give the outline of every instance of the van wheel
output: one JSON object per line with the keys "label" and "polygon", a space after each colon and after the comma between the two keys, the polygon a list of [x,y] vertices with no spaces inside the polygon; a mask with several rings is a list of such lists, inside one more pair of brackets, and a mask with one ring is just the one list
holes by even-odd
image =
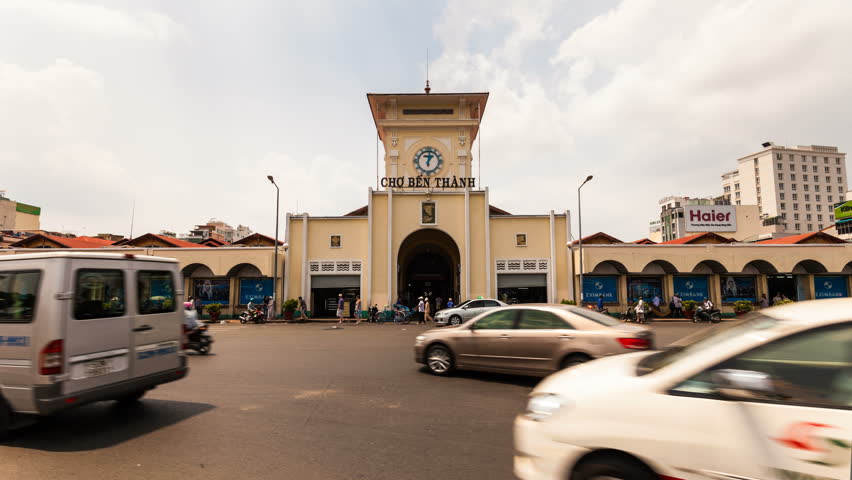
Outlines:
{"label": "van wheel", "polygon": [[564,358],[560,364],[560,369],[565,369],[571,367],[590,361],[592,359],[588,356],[583,354],[573,354]]}
{"label": "van wheel", "polygon": [[457,315],[453,315],[449,320],[449,324],[453,326],[456,326],[461,324],[461,317]]}
{"label": "van wheel", "polygon": [[617,456],[608,456],[604,457],[599,457],[586,462],[582,462],[575,470],[572,476],[572,480],[614,479],[619,480],[656,480],[658,477],[645,466],[635,461]]}
{"label": "van wheel", "polygon": [[137,402],[146,394],[147,390],[140,390],[125,395],[121,397],[115,398],[119,405],[131,405]]}

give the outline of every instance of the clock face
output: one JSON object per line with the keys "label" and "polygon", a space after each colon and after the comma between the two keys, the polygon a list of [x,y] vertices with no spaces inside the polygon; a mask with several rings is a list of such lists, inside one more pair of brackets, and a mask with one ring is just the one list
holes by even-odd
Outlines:
{"label": "clock face", "polygon": [[432,147],[425,147],[419,150],[418,150],[413,159],[415,168],[423,175],[433,175],[439,170],[443,162],[442,156],[439,151],[438,151]]}

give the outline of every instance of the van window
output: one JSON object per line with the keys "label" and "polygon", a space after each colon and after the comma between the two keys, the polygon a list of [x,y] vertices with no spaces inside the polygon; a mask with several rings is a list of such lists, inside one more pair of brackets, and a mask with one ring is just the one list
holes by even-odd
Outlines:
{"label": "van window", "polygon": [[125,312],[125,299],[124,276],[122,270],[92,269],[81,269],[77,271],[75,294],[74,315],[75,319],[91,319],[123,316]]}
{"label": "van window", "polygon": [[20,271],[18,272],[0,272],[0,323],[28,323],[32,321],[36,302],[40,277],[41,273],[37,271]]}
{"label": "van window", "polygon": [[168,271],[139,271],[137,277],[137,287],[139,306],[139,313],[143,315],[171,312],[175,311],[174,284],[172,273]]}

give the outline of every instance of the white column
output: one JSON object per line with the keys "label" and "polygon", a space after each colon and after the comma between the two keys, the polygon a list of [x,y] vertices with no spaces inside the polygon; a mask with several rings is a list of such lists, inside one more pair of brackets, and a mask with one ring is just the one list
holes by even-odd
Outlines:
{"label": "white column", "polygon": [[392,204],[393,196],[393,189],[389,188],[387,191],[387,248],[387,285],[388,305],[393,305],[393,286],[392,282],[393,278],[393,269],[395,268],[393,260],[392,226],[393,212]]}
{"label": "white column", "polygon": [[571,233],[571,224],[570,211],[566,210],[565,212],[566,220],[566,233],[567,245],[565,246],[567,258],[568,282],[568,300],[575,300],[575,290],[574,267],[573,249],[570,245],[573,240]]}
{"label": "white column", "polygon": [[363,293],[362,291],[362,298],[368,308],[372,305],[372,265],[373,243],[373,191],[372,187],[368,187],[368,230],[367,234],[368,248],[366,265],[362,265],[362,269],[361,276],[367,280],[361,283],[366,285]]}
{"label": "white column", "polygon": [[285,216],[285,237],[284,242],[288,245],[287,249],[284,253],[284,264],[282,284],[282,293],[281,298],[286,301],[288,294],[288,284],[290,269],[290,257],[289,252],[291,247],[290,244],[290,226],[291,214],[288,212]]}
{"label": "white column", "polygon": [[465,301],[470,299],[470,192],[469,188],[465,188],[465,208],[464,213],[465,231],[465,235],[464,239],[465,243],[465,255],[464,266],[465,276],[464,297]]}
{"label": "white column", "polygon": [[548,277],[549,303],[556,303],[555,298],[557,275],[555,265],[555,222],[554,211],[551,209],[549,216],[550,240],[550,256]]}
{"label": "white column", "polygon": [[489,189],[486,186],[484,190],[485,232],[485,266],[486,296],[493,298],[496,298],[496,292],[492,291],[491,265],[492,265],[491,250],[490,221]]}
{"label": "white column", "polygon": [[308,271],[308,214],[303,212],[303,229],[302,242],[303,250],[302,254],[301,285],[302,295],[305,300],[307,305],[311,306],[311,295],[310,288],[306,285],[309,278]]}

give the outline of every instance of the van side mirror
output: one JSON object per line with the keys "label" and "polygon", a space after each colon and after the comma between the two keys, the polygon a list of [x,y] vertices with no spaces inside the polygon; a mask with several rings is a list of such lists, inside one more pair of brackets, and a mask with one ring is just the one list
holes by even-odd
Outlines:
{"label": "van side mirror", "polygon": [[746,370],[728,369],[724,369],[711,372],[711,379],[716,388],[717,392],[724,397],[731,400],[748,400],[772,398],[776,398],[776,393],[770,375],[760,372]]}

